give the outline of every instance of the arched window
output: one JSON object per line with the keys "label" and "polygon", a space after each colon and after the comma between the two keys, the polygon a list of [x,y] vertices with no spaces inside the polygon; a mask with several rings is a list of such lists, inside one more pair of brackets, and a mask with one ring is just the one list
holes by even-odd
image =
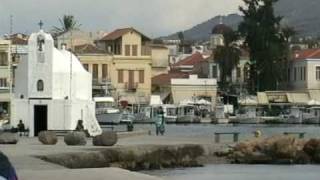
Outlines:
{"label": "arched window", "polygon": [[38,80],[37,83],[37,91],[43,91],[44,89],[44,85],[43,80]]}
{"label": "arched window", "polygon": [[45,40],[44,36],[40,35],[37,37],[37,43],[38,51],[42,52],[43,51],[43,47],[45,42]]}

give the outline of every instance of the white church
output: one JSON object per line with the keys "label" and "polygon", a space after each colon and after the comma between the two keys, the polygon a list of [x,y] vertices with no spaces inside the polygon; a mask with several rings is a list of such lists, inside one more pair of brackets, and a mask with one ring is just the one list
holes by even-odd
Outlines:
{"label": "white church", "polygon": [[28,42],[28,54],[27,59],[21,60],[16,71],[16,83],[13,104],[13,115],[11,123],[15,128],[21,119],[26,127],[30,129],[29,136],[37,136],[40,131],[47,130],[75,130],[79,120],[82,120],[84,128],[88,130],[89,134],[93,136],[101,134],[102,131],[95,117],[95,105],[92,99],[92,75],[85,70],[80,62],[75,55],[65,49],[59,50],[54,47],[54,41],[51,35],[46,33],[42,29],[37,33],[33,33]]}

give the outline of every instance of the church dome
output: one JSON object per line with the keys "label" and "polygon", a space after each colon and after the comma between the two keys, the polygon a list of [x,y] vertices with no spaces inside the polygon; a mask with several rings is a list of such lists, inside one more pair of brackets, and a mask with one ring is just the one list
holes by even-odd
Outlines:
{"label": "church dome", "polygon": [[212,34],[224,34],[224,33],[232,31],[232,28],[222,23],[221,23],[217,25],[212,29]]}

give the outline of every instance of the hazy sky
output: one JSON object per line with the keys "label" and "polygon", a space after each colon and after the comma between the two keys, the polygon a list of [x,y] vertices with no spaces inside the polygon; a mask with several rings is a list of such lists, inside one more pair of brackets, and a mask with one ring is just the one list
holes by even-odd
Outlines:
{"label": "hazy sky", "polygon": [[166,35],[180,30],[184,30],[220,14],[225,15],[232,13],[238,12],[238,8],[242,0],[0,0],[0,34],[4,34],[9,32],[10,23],[9,19],[10,15],[14,15],[13,24],[13,28],[14,32],[29,33],[39,29],[37,24],[41,18],[44,23],[44,30],[50,30],[55,25],[59,25],[58,18],[65,14],[71,14],[75,16],[78,21],[82,24],[81,28],[85,30],[90,30],[94,31],[99,30],[111,31],[117,28],[132,26],[143,32],[150,37],[154,37],[162,35]]}

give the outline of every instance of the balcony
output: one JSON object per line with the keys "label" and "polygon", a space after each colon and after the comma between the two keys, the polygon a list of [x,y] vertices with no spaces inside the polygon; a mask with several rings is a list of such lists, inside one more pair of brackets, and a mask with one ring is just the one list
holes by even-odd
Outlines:
{"label": "balcony", "polygon": [[129,82],[125,83],[125,90],[129,92],[136,92],[138,88],[138,83],[127,83]]}
{"label": "balcony", "polygon": [[111,79],[107,78],[95,78],[93,79],[92,80],[92,85],[93,89],[100,90],[104,89],[108,89],[108,88],[111,84]]}

